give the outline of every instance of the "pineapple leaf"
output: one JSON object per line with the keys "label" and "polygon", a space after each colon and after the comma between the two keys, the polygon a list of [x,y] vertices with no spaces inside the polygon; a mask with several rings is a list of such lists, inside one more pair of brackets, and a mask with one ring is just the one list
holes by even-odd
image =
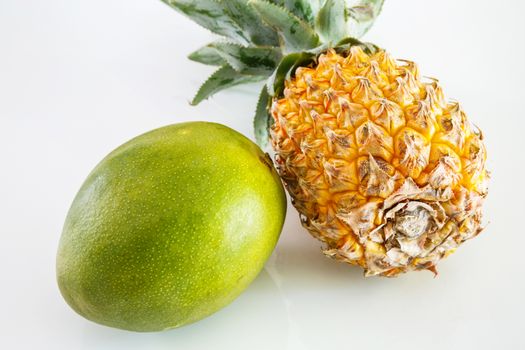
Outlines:
{"label": "pineapple leaf", "polygon": [[284,90],[284,86],[286,79],[291,77],[295,71],[296,68],[300,66],[305,66],[315,59],[317,53],[311,52],[301,52],[299,53],[293,53],[286,56],[282,59],[279,65],[272,75],[268,80],[267,84],[268,92],[272,97],[277,97],[281,96]]}
{"label": "pineapple leaf", "polygon": [[334,42],[340,40],[346,36],[347,36],[347,28],[346,24],[347,20],[346,15],[346,7],[345,0],[327,0],[317,15],[316,20],[316,29],[322,38],[324,42]]}
{"label": "pineapple leaf", "polygon": [[208,45],[203,47],[202,47],[188,55],[188,58],[193,61],[208,65],[221,66],[227,63],[224,59],[215,48],[211,47]]}
{"label": "pineapple leaf", "polygon": [[265,22],[278,32],[284,42],[284,50],[291,52],[314,48],[319,45],[319,38],[311,26],[284,8],[264,0],[250,0],[249,4],[253,5]]}
{"label": "pineapple leaf", "polygon": [[365,34],[370,28],[373,24],[376,18],[380,14],[384,1],[385,0],[359,0],[356,5],[347,9],[348,19],[347,18],[348,24],[349,35],[359,38]]}
{"label": "pineapple leaf", "polygon": [[244,0],[226,0],[223,1],[230,16],[250,39],[251,42],[256,45],[267,46],[279,46],[279,39],[277,33],[263,22],[257,11]]}
{"label": "pineapple leaf", "polygon": [[250,82],[260,81],[262,77],[244,75],[236,71],[230,65],[224,65],[211,75],[199,89],[197,93],[191,102],[192,105],[196,105],[218,92],[224,89],[237,85]]}
{"label": "pineapple leaf", "polygon": [[303,20],[307,22],[311,25],[313,25],[315,21],[315,14],[318,9],[319,0],[284,0],[284,6],[292,13]]}
{"label": "pineapple leaf", "polygon": [[255,75],[266,77],[270,76],[279,63],[282,57],[280,50],[274,47],[244,47],[239,45],[228,43],[219,43],[212,43],[210,46],[217,50],[218,54],[234,69],[242,74]]}
{"label": "pineapple leaf", "polygon": [[269,137],[269,128],[271,125],[271,118],[268,111],[268,106],[270,101],[270,97],[268,93],[267,85],[264,85],[259,96],[254,119],[254,128],[255,138],[258,145],[263,149],[267,146]]}
{"label": "pineapple leaf", "polygon": [[348,37],[338,42],[335,46],[335,48],[337,52],[342,53],[349,50],[352,46],[360,46],[363,50],[366,53],[370,55],[373,54],[377,53],[380,49],[377,45],[370,43],[366,42],[362,42],[356,38]]}
{"label": "pineapple leaf", "polygon": [[238,25],[226,12],[223,2],[218,0],[201,0],[197,1],[193,0],[161,0],[174,9],[190,18],[192,20],[203,27],[215,33],[229,38],[244,44],[249,44],[249,39]]}

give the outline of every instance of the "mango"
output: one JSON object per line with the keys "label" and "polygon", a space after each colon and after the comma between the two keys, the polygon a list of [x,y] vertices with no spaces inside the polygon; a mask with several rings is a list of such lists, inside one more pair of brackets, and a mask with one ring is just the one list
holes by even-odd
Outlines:
{"label": "mango", "polygon": [[163,127],[137,137],[119,147],[102,160],[90,174],[75,197],[66,219],[57,254],[56,267],[58,286],[65,300],[77,313],[94,322],[126,330],[146,332],[176,328],[205,318],[232,302],[257,276],[277,243],[286,213],[286,197],[280,180],[268,156],[246,137],[223,125],[205,122],[189,122]]}

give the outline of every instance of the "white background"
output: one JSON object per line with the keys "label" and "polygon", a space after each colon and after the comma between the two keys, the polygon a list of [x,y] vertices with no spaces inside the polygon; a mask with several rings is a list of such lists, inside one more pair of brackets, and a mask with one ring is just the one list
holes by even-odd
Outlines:
{"label": "white background", "polygon": [[109,151],[132,137],[157,127],[186,120],[208,120],[227,124],[252,138],[252,113],[256,100],[256,85],[226,91],[194,108],[186,103],[212,69],[186,60],[186,54],[210,40],[211,35],[157,0],[0,0],[0,349],[312,349],[525,349],[524,262],[525,114],[525,1],[387,1],[382,14],[366,38],[387,49],[397,57],[418,61],[423,74],[439,77],[447,95],[461,101],[471,120],[485,132],[492,178],[484,215],[489,223],[485,231],[439,265],[440,275],[435,279],[430,272],[412,273],[395,279],[363,278],[360,270],[325,258],[319,251],[320,244],[301,229],[296,211],[290,207],[281,239],[265,270],[238,300],[212,317],[183,328],[162,333],[139,334],[102,327],[77,316],[62,300],[55,282],[54,262],[57,244],[68,207],[86,175]]}

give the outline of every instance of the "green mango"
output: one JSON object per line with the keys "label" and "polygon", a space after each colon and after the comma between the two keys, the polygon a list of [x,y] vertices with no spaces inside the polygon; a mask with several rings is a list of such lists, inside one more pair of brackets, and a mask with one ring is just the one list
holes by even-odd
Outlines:
{"label": "green mango", "polygon": [[182,326],[201,319],[219,310],[235,299],[258,275],[277,243],[286,215],[286,197],[280,180],[268,156],[246,137],[223,125],[204,122],[187,122],[164,127],[139,136],[122,145],[102,160],[90,174],[74,200],[66,219],[58,250],[56,265],[58,285],[65,300],[78,313],[88,319],[104,325],[134,331],[158,331]]}

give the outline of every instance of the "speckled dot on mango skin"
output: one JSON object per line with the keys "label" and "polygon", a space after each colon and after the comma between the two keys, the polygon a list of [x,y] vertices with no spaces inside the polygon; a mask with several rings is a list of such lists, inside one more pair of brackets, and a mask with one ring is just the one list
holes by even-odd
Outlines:
{"label": "speckled dot on mango skin", "polygon": [[74,200],[67,217],[57,254],[57,279],[62,294],[70,306],[82,316],[101,324],[134,331],[157,331],[181,326],[201,319],[219,310],[238,296],[259,273],[277,242],[285,218],[286,200],[280,180],[274,169],[265,162],[265,156],[255,144],[235,131],[219,124],[200,122],[191,122],[173,125],[151,131],[124,144],[107,156],[90,174]]}

